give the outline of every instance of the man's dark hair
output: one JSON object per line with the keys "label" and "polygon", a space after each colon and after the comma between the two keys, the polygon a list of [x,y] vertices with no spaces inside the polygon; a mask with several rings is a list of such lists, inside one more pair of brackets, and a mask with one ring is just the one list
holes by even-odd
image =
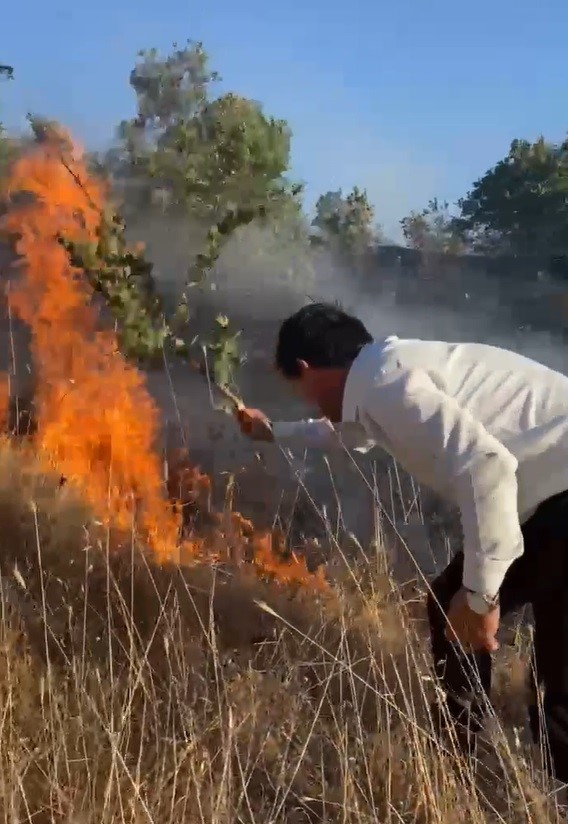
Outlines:
{"label": "man's dark hair", "polygon": [[312,303],[299,310],[284,321],[280,328],[276,350],[276,367],[286,378],[297,378],[300,373],[298,361],[303,359],[310,367],[323,368],[346,368],[350,366],[364,346],[374,339],[359,319],[345,312],[335,305],[324,303]]}

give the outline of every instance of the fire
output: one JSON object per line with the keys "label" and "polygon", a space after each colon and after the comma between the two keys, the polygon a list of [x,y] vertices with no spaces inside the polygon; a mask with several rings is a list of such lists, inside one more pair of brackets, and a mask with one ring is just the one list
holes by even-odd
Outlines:
{"label": "fire", "polygon": [[10,398],[10,382],[6,376],[0,376],[0,428],[5,428],[8,422]]}
{"label": "fire", "polygon": [[16,248],[23,262],[23,278],[12,298],[12,307],[32,331],[32,353],[37,373],[37,445],[40,456],[78,487],[101,519],[126,530],[137,520],[160,561],[170,558],[176,551],[180,520],[164,503],[159,459],[153,448],[158,424],[158,413],[144,386],[143,376],[119,354],[115,334],[97,329],[97,315],[90,303],[91,291],[83,273],[72,266],[59,238],[75,242],[96,241],[104,199],[103,185],[89,176],[79,150],[67,151],[63,162],[61,142],[45,141],[15,163],[8,184],[8,193],[27,192],[34,196],[26,203],[12,207],[5,225],[18,238]]}
{"label": "fire", "polygon": [[[21,259],[22,279],[11,298],[12,308],[32,330],[32,352],[37,378],[35,403],[37,419],[36,447],[47,468],[56,470],[79,489],[101,521],[127,531],[135,525],[160,562],[187,560],[205,549],[202,538],[180,544],[181,514],[165,498],[160,457],[155,448],[159,423],[158,409],[146,389],[144,375],[121,356],[115,334],[98,328],[98,315],[92,303],[92,291],[82,271],[72,266],[60,238],[76,243],[96,241],[106,194],[103,184],[89,175],[82,153],[63,131],[35,146],[14,164],[8,182],[8,195],[27,193],[34,196],[12,201],[5,228],[17,238],[16,249]],[[312,576],[301,557],[283,561],[273,552],[271,535],[258,535],[238,513],[233,513],[231,535],[250,551],[255,568],[278,579],[322,588],[326,585],[322,573]],[[205,476],[189,472],[201,490],[209,488]],[[2,392],[1,407],[7,405]]]}

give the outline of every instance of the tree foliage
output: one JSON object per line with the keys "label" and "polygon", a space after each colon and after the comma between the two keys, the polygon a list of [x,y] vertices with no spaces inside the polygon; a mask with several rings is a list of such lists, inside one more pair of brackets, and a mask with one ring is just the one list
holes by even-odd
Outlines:
{"label": "tree foliage", "polygon": [[[159,209],[175,215],[185,215],[194,228],[197,223],[203,228],[203,241],[187,264],[186,287],[202,283],[215,264],[225,243],[242,227],[258,220],[275,224],[283,214],[288,220],[291,209],[299,215],[301,187],[290,184],[285,175],[289,165],[291,133],[285,121],[266,116],[258,103],[233,93],[215,96],[214,89],[219,77],[209,66],[208,56],[201,43],[188,42],[182,49],[175,46],[169,55],[162,56],[155,49],[141,52],[130,76],[130,83],[136,98],[136,116],[120,124],[118,145],[99,163],[123,192],[127,203],[145,209]],[[185,331],[190,317],[189,304],[190,294],[187,288],[181,294],[177,311],[167,327],[166,339],[175,341],[176,352],[186,352]],[[237,339],[227,322],[217,319],[211,353],[221,359],[221,347],[226,353],[226,362],[234,368]],[[148,334],[148,340],[160,341],[164,330],[162,326],[157,339]],[[122,313],[131,317],[134,307]],[[123,289],[119,292],[126,297],[129,293]]]}
{"label": "tree foliage", "polygon": [[170,336],[170,331],[165,319],[161,302],[152,275],[152,263],[145,258],[142,247],[134,248],[128,246],[124,236],[125,225],[113,209],[102,215],[98,234],[98,242],[87,245],[70,244],[62,238],[74,264],[84,269],[94,292],[101,294],[116,323],[118,337],[121,349],[126,356],[134,359],[146,361],[157,358]]}
{"label": "tree foliage", "polygon": [[473,248],[504,251],[515,254],[540,255],[566,252],[568,244],[568,142],[560,145],[546,142],[542,137],[533,143],[523,140],[514,140],[506,157],[501,160],[473,185],[472,190],[459,203],[461,214],[456,224],[461,234]]}
{"label": "tree foliage", "polygon": [[320,241],[335,243],[341,252],[351,255],[361,254],[375,247],[379,239],[379,230],[375,221],[375,209],[369,201],[366,190],[360,190],[356,185],[347,196],[343,196],[342,191],[330,191],[320,197],[316,204],[316,214],[312,224],[316,228],[321,232]]}
{"label": "tree foliage", "polygon": [[463,243],[457,232],[455,222],[449,211],[449,203],[433,198],[421,212],[413,211],[400,221],[403,235],[408,246],[424,253],[456,254],[462,251]]}
{"label": "tree foliage", "polygon": [[242,361],[238,340],[239,332],[235,333],[231,328],[227,315],[219,315],[215,320],[214,330],[210,340],[207,345],[207,349],[212,358],[213,378],[216,384],[220,386],[229,386],[234,382],[235,374]]}
{"label": "tree foliage", "polygon": [[119,126],[120,148],[114,159],[115,170],[144,203],[183,213],[202,222],[207,231],[204,247],[189,266],[188,282],[200,281],[214,264],[225,241],[240,227],[260,218],[276,217],[283,204],[293,201],[299,210],[300,187],[290,185],[285,177],[289,164],[291,133],[285,121],[266,116],[259,104],[233,93],[215,97],[212,92],[219,75],[209,68],[208,57],[201,43],[189,43],[182,49],[175,47],[170,55],[163,57],[155,50],[141,52],[129,80],[136,96],[137,115]]}

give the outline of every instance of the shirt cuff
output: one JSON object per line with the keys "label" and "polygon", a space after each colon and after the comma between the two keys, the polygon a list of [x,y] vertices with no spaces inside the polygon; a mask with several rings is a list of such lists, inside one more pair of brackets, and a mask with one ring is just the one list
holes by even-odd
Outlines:
{"label": "shirt cuff", "polygon": [[464,553],[463,586],[468,589],[481,595],[493,597],[497,595],[507,572],[514,560],[522,555],[523,549],[522,544],[513,549],[506,559],[487,557],[467,553],[467,549]]}
{"label": "shirt cuff", "polygon": [[313,420],[309,419],[295,422],[272,422],[272,430],[275,441],[291,448],[295,446],[306,448],[325,448],[337,439],[337,434],[332,424],[326,419]]}

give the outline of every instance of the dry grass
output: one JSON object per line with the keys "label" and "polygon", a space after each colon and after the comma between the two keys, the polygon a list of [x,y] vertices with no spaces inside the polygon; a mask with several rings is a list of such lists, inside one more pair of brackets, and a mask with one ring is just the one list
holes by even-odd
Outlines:
{"label": "dry grass", "polygon": [[433,687],[428,675],[422,611],[381,572],[382,557],[373,558],[360,574],[351,573],[322,601],[229,570],[203,566],[185,570],[156,568],[132,544],[117,552],[71,491],[37,472],[31,459],[13,445],[0,449],[0,582],[2,615],[0,625],[0,819],[9,822],[223,822],[345,822],[434,823],[555,821],[515,740],[511,724],[522,724],[522,683],[514,649],[510,650],[499,673],[501,695],[507,695],[507,732],[498,734],[494,750],[477,776],[432,738],[427,708]]}

